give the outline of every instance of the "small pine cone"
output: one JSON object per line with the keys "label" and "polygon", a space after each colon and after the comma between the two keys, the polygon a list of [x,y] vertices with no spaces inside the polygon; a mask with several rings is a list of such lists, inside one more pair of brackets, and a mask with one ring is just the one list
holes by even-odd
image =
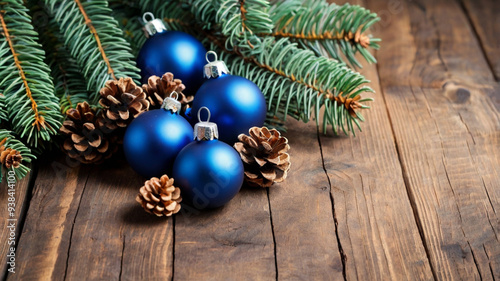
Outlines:
{"label": "small pine cone", "polygon": [[116,146],[110,144],[109,140],[104,135],[97,127],[95,114],[92,110],[87,102],[78,103],[77,107],[70,109],[66,112],[67,118],[60,129],[61,134],[65,137],[62,147],[63,151],[69,156],[85,164],[102,162],[103,160],[107,159],[117,150]]}
{"label": "small pine cone", "polygon": [[269,187],[276,182],[281,182],[285,180],[290,166],[290,155],[286,152],[290,149],[287,138],[281,136],[279,132],[275,129],[253,127],[249,130],[250,136],[241,133],[238,138],[240,142],[235,143],[234,147],[239,153],[244,164],[245,172],[245,180],[250,186],[265,187]]}
{"label": "small pine cone", "polygon": [[150,109],[159,109],[161,106],[165,98],[170,96],[170,94],[174,91],[178,93],[177,99],[182,105],[182,112],[184,112],[190,105],[194,98],[194,96],[185,96],[182,92],[185,88],[185,86],[180,79],[174,79],[174,75],[170,72],[166,72],[161,78],[157,76],[152,76],[148,78],[148,84],[142,85],[143,91],[147,94],[147,98],[150,103]]}
{"label": "small pine cone", "polygon": [[142,88],[136,85],[131,78],[121,78],[118,80],[108,80],[105,85],[100,91],[101,98],[98,103],[104,108],[103,113],[99,118],[98,125],[105,130],[113,130],[119,127],[124,128],[128,126],[132,120],[142,113],[149,109],[149,103],[146,98],[146,94],[143,92]]}
{"label": "small pine cone", "polygon": [[[20,165],[23,158],[22,157],[19,151],[17,151],[11,148],[7,148],[3,145],[1,145],[0,148],[0,163],[4,165],[7,169],[10,169],[11,167],[18,168]],[[6,139],[2,140],[2,144],[4,143]]]}
{"label": "small pine cone", "polygon": [[154,214],[157,216],[170,216],[178,212],[181,208],[180,202],[182,201],[180,189],[173,185],[175,179],[171,178],[164,174],[160,179],[154,177],[146,181],[144,185],[140,189],[139,193],[136,197],[136,201],[141,204],[144,209],[149,213]]}

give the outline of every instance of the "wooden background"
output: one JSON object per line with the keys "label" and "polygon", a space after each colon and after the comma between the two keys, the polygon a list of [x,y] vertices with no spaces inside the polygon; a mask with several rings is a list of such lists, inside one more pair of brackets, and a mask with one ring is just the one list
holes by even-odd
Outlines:
{"label": "wooden background", "polygon": [[[383,20],[373,29],[374,35],[383,39],[381,50],[375,53],[379,64],[366,66],[361,72],[367,76],[376,92],[372,109],[364,112],[367,121],[357,137],[336,137],[319,135],[314,124],[304,124],[290,120],[288,136],[291,145],[292,169],[286,182],[265,190],[245,188],[224,208],[197,214],[186,214],[167,219],[159,219],[144,213],[133,199],[144,180],[135,174],[122,159],[117,159],[111,168],[100,166],[76,166],[63,157],[53,161],[42,160],[35,165],[30,177],[17,184],[18,221],[16,274],[7,274],[5,262],[1,264],[3,280],[361,280],[500,280],[499,210],[500,203],[500,0],[368,0],[349,2],[360,4],[379,14]],[[0,248],[5,261],[7,248],[7,222],[2,220]],[[0,191],[0,215],[6,218],[7,194],[4,182]]]}

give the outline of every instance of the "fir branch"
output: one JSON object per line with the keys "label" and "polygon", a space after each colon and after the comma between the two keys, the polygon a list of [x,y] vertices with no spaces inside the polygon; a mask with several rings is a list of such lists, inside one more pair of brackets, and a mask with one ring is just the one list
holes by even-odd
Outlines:
{"label": "fir branch", "polygon": [[137,56],[142,46],[145,42],[147,37],[143,27],[145,23],[142,17],[145,12],[152,12],[156,18],[162,19],[167,30],[178,30],[188,32],[192,27],[194,23],[194,18],[186,7],[181,2],[150,0],[135,2],[120,0],[110,1],[110,6],[113,11],[113,15],[118,22],[121,29],[123,30],[125,39],[130,43],[134,56]]}
{"label": "fir branch", "polygon": [[[3,145],[6,149],[10,148],[19,152],[23,158],[21,163],[18,168],[11,167],[13,170],[17,179],[21,179],[25,177],[29,173],[30,169],[24,164],[31,163],[32,159],[37,159],[31,152],[31,150],[20,141],[16,139],[11,131],[4,129],[0,129],[0,146]],[[4,165],[0,165],[0,183],[5,174],[9,171]]]}
{"label": "fir branch", "polygon": [[137,6],[139,4],[135,2],[126,1],[114,0],[109,2],[110,7],[113,12],[112,15],[117,20],[118,26],[123,32],[124,37],[129,43],[134,57],[138,57],[137,56],[142,46],[145,42],[147,38],[145,35],[145,32],[143,28],[144,24],[142,20],[141,12]]}
{"label": "fir branch", "polygon": [[269,1],[265,0],[215,0],[211,1],[199,0],[188,0],[191,11],[198,22],[205,30],[214,29],[220,30],[228,39],[228,43],[232,45],[236,44],[241,40],[246,41],[248,36],[260,33],[270,33],[274,26],[268,12],[269,8]]}
{"label": "fir branch", "polygon": [[91,92],[90,103],[96,105],[99,98],[99,91],[104,85],[107,80],[123,77],[130,77],[137,80],[140,78],[139,71],[135,65],[134,58],[131,52],[130,46],[127,41],[123,38],[123,34],[118,27],[118,23],[110,16],[112,12],[107,5],[107,1],[96,1],[82,2],[79,0],[69,1],[45,0],[50,13],[54,18],[58,24],[64,39],[65,45],[77,62],[82,71],[87,83],[87,90]]}
{"label": "fir branch", "polygon": [[6,97],[2,94],[0,94],[0,123],[2,127],[5,127],[5,123],[8,122],[8,112],[6,104]]}
{"label": "fir branch", "polygon": [[[326,132],[328,125],[331,125],[336,135],[340,129],[347,134],[350,130],[354,135],[354,126],[360,129],[360,121],[364,120],[359,110],[369,107],[362,103],[373,99],[361,99],[361,93],[374,91],[362,84],[369,82],[361,75],[352,71],[343,63],[323,57],[317,57],[312,51],[299,48],[296,43],[291,43],[287,37],[277,40],[273,36],[260,37],[259,33],[272,31],[272,22],[263,20],[268,16],[262,14],[257,17],[248,17],[258,6],[244,6],[248,4],[261,4],[265,1],[248,1],[220,0],[211,1],[191,0],[191,10],[198,23],[192,24],[188,32],[197,37],[213,49],[222,54],[222,58],[227,62],[233,74],[243,76],[255,82],[261,89],[267,99],[268,109],[268,124],[282,126],[287,115],[299,120],[306,122],[313,116],[319,124],[321,106],[325,108],[325,113],[323,117],[323,131]],[[266,23],[262,26],[256,23],[258,21]]]}
{"label": "fir branch", "polygon": [[[182,0],[187,2],[187,4],[190,8],[191,13],[194,17],[197,23],[202,29],[207,30],[216,29],[220,23],[216,21],[217,10],[216,7],[221,6],[216,4],[221,0],[208,1],[204,0]],[[151,0],[154,1],[161,1],[159,0]]]}
{"label": "fir branch", "polygon": [[113,69],[111,66],[109,59],[108,59],[105,51],[102,46],[102,44],[97,31],[94,26],[91,20],[88,16],[80,0],[75,0],[81,13],[85,20],[85,24],[87,25],[94,37],[97,44],[98,49],[101,54],[102,58],[106,65],[108,70],[108,74],[110,74],[113,79],[113,80],[117,80]]}
{"label": "fir branch", "polygon": [[262,36],[274,36],[280,38],[289,38],[295,42],[298,42],[303,48],[307,48],[313,50],[318,55],[330,56],[338,60],[346,61],[355,66],[362,67],[361,63],[355,58],[358,51],[365,59],[369,63],[376,63],[376,59],[369,52],[368,48],[378,49],[379,45],[380,39],[371,37],[365,34],[368,28],[381,19],[377,15],[362,7],[355,5],[345,4],[341,6],[334,4],[329,4],[324,1],[308,0],[289,0],[287,1],[273,1],[270,11],[271,17],[275,24],[275,28],[272,33],[261,33]]}
{"label": "fir branch", "polygon": [[300,49],[295,45],[284,38],[276,41],[271,37],[265,38],[257,47],[260,51],[258,55],[253,55],[239,49],[226,49],[225,43],[212,34],[207,34],[207,38],[213,43],[212,47],[223,53],[222,59],[229,63],[228,65],[233,74],[243,76],[255,82],[265,95],[269,110],[268,123],[276,123],[276,119],[285,121],[287,115],[307,123],[312,115],[319,126],[320,108],[324,106],[325,110],[323,117],[323,132],[327,133],[327,126],[331,125],[334,132],[337,135],[340,128],[346,135],[350,130],[354,135],[354,124],[361,130],[360,121],[365,121],[358,109],[370,108],[362,103],[374,100],[370,98],[361,99],[361,93],[374,91],[370,88],[362,85],[368,82],[361,74],[352,71],[342,63],[323,57],[316,57],[312,51]]}
{"label": "fir branch", "polygon": [[229,37],[244,38],[247,33],[251,35],[258,33],[270,33],[273,27],[273,23],[268,14],[269,6],[269,2],[266,0],[221,0],[219,1],[214,1],[216,4],[215,8],[217,9],[216,18],[216,22],[220,23],[222,34]]}
{"label": "fir branch", "polygon": [[39,4],[33,1],[30,10],[33,17],[42,17],[46,19],[45,24],[40,24],[34,27],[40,35],[40,41],[46,53],[46,64],[50,67],[52,76],[55,84],[55,94],[59,99],[60,109],[63,114],[70,108],[76,107],[77,103],[88,101],[90,94],[86,89],[86,82],[83,76],[76,60],[70,54],[69,50],[64,46],[62,34],[54,18],[50,17]]}
{"label": "fir branch", "polygon": [[194,22],[194,18],[190,12],[187,6],[183,4],[183,1],[173,1],[147,0],[139,1],[139,8],[142,13],[148,12],[152,12],[156,18],[161,18],[165,24],[168,30],[180,30],[185,31]]}
{"label": "fir branch", "polygon": [[38,35],[34,30],[29,16],[26,9],[20,0],[6,0],[0,4],[0,22],[2,30],[2,36],[0,36],[0,55],[2,59],[0,63],[0,78],[0,90],[6,97],[6,103],[8,111],[8,117],[11,122],[13,130],[23,138],[27,138],[27,142],[34,147],[43,146],[43,141],[49,142],[60,126],[62,119],[54,92],[54,87],[49,74],[50,70],[44,62],[44,52],[36,41]]}

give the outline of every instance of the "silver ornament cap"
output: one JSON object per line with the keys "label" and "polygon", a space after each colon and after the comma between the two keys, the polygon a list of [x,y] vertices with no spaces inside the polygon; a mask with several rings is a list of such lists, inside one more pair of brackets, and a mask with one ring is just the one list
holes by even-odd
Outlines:
{"label": "silver ornament cap", "polygon": [[[170,94],[170,96],[166,98],[165,98],[162,104],[161,108],[163,109],[173,111],[171,112],[176,113],[178,114],[182,107],[182,104],[177,100],[178,96],[178,93],[174,91]],[[175,94],[175,98],[174,96]]]}
{"label": "silver ornament cap", "polygon": [[[204,77],[209,79],[212,78],[216,78],[222,75],[223,74],[229,74],[229,71],[224,61],[218,60],[218,58],[217,54],[213,51],[208,51],[206,54],[206,59],[208,63],[204,66]],[[210,53],[211,54],[216,58],[212,61],[210,61],[208,57]]]}
{"label": "silver ornament cap", "polygon": [[[155,18],[155,17],[151,12],[147,12],[145,13],[144,13],[142,18],[145,23],[144,29],[146,33],[146,37],[148,38],[158,33],[160,33],[166,31],[167,29],[165,25],[161,19]],[[151,18],[148,21],[147,17]]]}
{"label": "silver ornament cap", "polygon": [[[198,141],[207,141],[217,139],[219,138],[217,124],[212,122],[209,122],[210,118],[210,110],[206,107],[201,107],[198,112],[198,120],[199,122],[195,124],[194,129],[194,139]],[[207,121],[201,121],[200,114],[203,109],[205,109],[208,113],[208,117]]]}

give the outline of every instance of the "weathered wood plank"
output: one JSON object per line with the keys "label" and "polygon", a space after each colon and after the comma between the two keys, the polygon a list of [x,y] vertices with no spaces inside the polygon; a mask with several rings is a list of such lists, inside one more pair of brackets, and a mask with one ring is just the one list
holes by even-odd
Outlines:
{"label": "weathered wood plank", "polygon": [[9,280],[23,280],[30,279],[34,280],[53,279],[62,280],[65,272],[67,249],[70,242],[71,227],[76,212],[76,208],[89,171],[87,168],[69,168],[63,161],[51,163],[42,162],[33,189],[33,193],[22,234],[20,238],[18,251],[19,265],[19,271],[14,275],[9,275]]}
{"label": "weathered wood plank", "polygon": [[374,96],[376,102],[371,104],[372,109],[362,112],[366,119],[362,132],[356,137],[335,137],[320,135],[320,139],[325,167],[331,182],[331,193],[335,203],[334,205],[340,243],[346,257],[345,268],[347,280],[433,280],[432,273],[413,213],[406,189],[384,100],[379,87],[377,72],[374,65],[366,65],[362,72],[371,82],[370,86],[377,92]]}
{"label": "weathered wood plank", "polygon": [[[12,267],[6,263],[9,262],[12,255],[15,259],[13,264],[14,275],[19,269],[19,263],[17,250],[18,246],[20,232],[25,214],[28,207],[28,202],[30,189],[37,172],[31,171],[25,178],[19,181],[15,180],[14,186],[15,194],[14,196],[15,200],[15,211],[12,216],[10,215],[8,202],[10,204],[9,197],[8,175],[4,177],[0,186],[0,216],[3,218],[0,227],[0,243],[2,243],[0,247],[0,256],[2,257],[1,272],[1,279],[4,280],[7,274],[7,269]],[[36,164],[31,164],[32,169]],[[16,251],[12,253],[11,248],[12,248]]]}
{"label": "weathered wood plank", "polygon": [[292,166],[286,181],[268,188],[276,243],[276,255],[279,280],[343,280],[343,266],[338,246],[329,190],[329,183],[323,167],[315,121],[307,124],[290,119],[287,123],[289,130],[285,135],[289,140]]}
{"label": "weathered wood plank", "polygon": [[[453,1],[435,0],[421,0],[409,2],[402,1],[399,12],[389,16],[378,34],[387,44],[377,53],[379,74],[399,153],[408,190],[435,276],[440,280],[491,280],[500,277],[500,244],[498,238],[500,227],[497,211],[500,207],[500,115],[490,97],[495,82],[468,21],[459,4]],[[388,4],[381,1],[370,1],[369,6],[374,12],[389,11]]]}
{"label": "weathered wood plank", "polygon": [[55,162],[42,168],[37,178],[34,193],[19,246],[20,273],[8,278],[15,280],[48,280],[77,280],[84,277],[89,280],[171,280],[172,272],[173,235],[172,219],[158,218],[145,213],[135,201],[135,196],[144,180],[130,169],[123,159],[117,159],[116,163],[105,166],[82,166],[65,170],[57,174],[51,167]]}
{"label": "weathered wood plank", "polygon": [[275,269],[274,248],[273,237],[270,219],[269,205],[266,191],[250,189],[244,186],[238,195],[222,208],[200,212],[187,209],[175,218],[175,247],[174,280],[275,280],[276,273]]}
{"label": "weathered wood plank", "polygon": [[88,178],[75,221],[69,252],[66,279],[71,280],[84,276],[91,280],[170,280],[172,276],[173,248],[173,235],[172,218],[158,218],[146,213],[134,199],[145,179],[139,176],[122,160],[106,166],[96,166]]}
{"label": "weathered wood plank", "polygon": [[[366,65],[362,72],[371,81],[370,86],[377,92],[372,109],[363,113],[368,121],[363,125],[364,130],[357,138],[320,136],[323,158],[330,181],[329,189],[332,195],[339,242],[344,257],[345,277],[349,280],[429,280],[433,278],[428,259],[420,237],[406,190],[389,120],[380,90],[377,71],[375,65]],[[333,1],[338,4],[347,3],[366,6],[363,0],[357,1]]]}
{"label": "weathered wood plank", "polygon": [[463,0],[463,4],[469,17],[480,40],[483,49],[491,67],[497,80],[500,80],[500,18],[497,13],[500,11],[500,1],[490,0]]}

